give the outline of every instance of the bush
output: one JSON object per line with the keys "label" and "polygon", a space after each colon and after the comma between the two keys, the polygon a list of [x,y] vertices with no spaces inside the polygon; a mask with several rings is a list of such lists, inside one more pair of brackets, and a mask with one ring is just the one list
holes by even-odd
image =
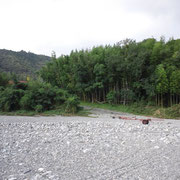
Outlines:
{"label": "bush", "polygon": [[28,87],[26,91],[25,90],[25,95],[22,97],[21,102],[21,107],[25,110],[34,110],[38,112],[42,112],[47,110],[54,109],[58,107],[63,106],[64,107],[66,112],[73,112],[73,113],[77,111],[77,104],[80,102],[76,100],[79,98],[72,96],[65,90],[61,89],[57,87],[53,87],[51,84],[36,82],[31,82]]}
{"label": "bush", "polygon": [[66,90],[60,89],[56,87],[55,89],[54,89],[56,94],[54,98],[54,99],[56,106],[58,106],[64,104],[68,97],[70,96]]}
{"label": "bush", "polygon": [[173,105],[173,106],[166,109],[166,116],[170,118],[180,118],[180,104],[175,104],[177,105]]}
{"label": "bush", "polygon": [[3,86],[4,87],[8,85],[9,79],[8,75],[6,73],[2,72],[0,72],[0,86]]}
{"label": "bush", "polygon": [[72,96],[68,98],[65,103],[65,111],[69,113],[73,113],[73,115],[76,111],[77,113],[79,102],[80,104],[79,98],[76,96]]}
{"label": "bush", "polygon": [[106,96],[106,98],[109,104],[111,104],[111,105],[115,103],[116,99],[116,92],[114,91],[110,91]]}
{"label": "bush", "polygon": [[[49,84],[41,83],[34,81],[36,82],[31,82],[28,87],[26,91],[25,90],[25,94],[22,98],[20,103],[22,108],[25,110],[33,110],[37,111],[37,108],[39,111],[39,108],[42,109],[40,111],[44,111],[46,110],[53,109],[54,105],[54,98],[56,95],[56,94],[53,87]],[[39,106],[40,104],[41,106],[41,108]]]}
{"label": "bush", "polygon": [[57,87],[53,87],[53,86],[47,83],[43,83],[36,81],[26,84],[26,85],[18,83],[12,86],[7,88],[0,86],[0,110],[3,111],[23,110],[29,110],[33,111],[40,112],[57,108],[63,109],[63,107],[66,112],[74,113],[76,112],[78,108],[79,100],[77,96],[73,96],[66,91]]}
{"label": "bush", "polygon": [[24,94],[24,91],[20,89],[6,88],[5,90],[1,91],[0,92],[0,109],[3,111],[12,111],[20,109],[20,105],[19,101]]}
{"label": "bush", "polygon": [[126,101],[126,104],[129,104],[134,102],[135,100],[136,102],[136,97],[134,92],[132,90],[128,89],[122,89],[120,93],[120,95],[123,99],[124,97]]}
{"label": "bush", "polygon": [[35,105],[35,103],[31,92],[27,91],[26,91],[24,96],[21,98],[20,103],[21,109],[28,110],[33,110],[33,108]]}
{"label": "bush", "polygon": [[41,105],[36,105],[35,107],[35,111],[38,112],[42,112],[43,110],[43,106]]}

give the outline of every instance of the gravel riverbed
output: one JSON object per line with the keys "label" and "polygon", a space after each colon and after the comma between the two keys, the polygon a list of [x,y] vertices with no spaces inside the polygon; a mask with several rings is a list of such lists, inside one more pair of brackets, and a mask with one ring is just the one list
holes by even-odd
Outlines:
{"label": "gravel riverbed", "polygon": [[180,121],[176,120],[153,120],[147,125],[143,125],[141,121],[137,120],[124,120],[117,118],[121,115],[129,117],[134,117],[133,115],[118,113],[106,110],[92,109],[92,117],[65,117],[61,116],[47,117],[31,117],[9,116],[0,116],[0,180],[83,180],[87,179],[96,180],[109,180],[113,179],[128,180],[126,179],[135,180],[176,180],[180,179]]}

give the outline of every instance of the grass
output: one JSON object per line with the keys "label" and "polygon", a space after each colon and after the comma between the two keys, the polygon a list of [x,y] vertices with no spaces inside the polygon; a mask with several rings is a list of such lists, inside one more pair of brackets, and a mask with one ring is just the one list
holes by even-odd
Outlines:
{"label": "grass", "polygon": [[55,116],[59,115],[66,116],[83,116],[87,117],[90,113],[82,108],[80,107],[78,112],[74,114],[72,113],[68,113],[60,109],[50,110],[42,112],[31,111],[21,110],[14,111],[10,112],[4,112],[0,111],[0,115],[18,116]]}
{"label": "grass", "polygon": [[105,109],[112,110],[120,112],[131,113],[137,115],[152,116],[152,117],[172,119],[180,119],[180,103],[179,105],[175,105],[171,107],[167,108],[162,108],[155,106],[148,106],[141,103],[135,103],[131,105],[117,105],[103,104],[93,103],[85,102],[81,102],[81,106],[89,106],[95,108],[100,108]]}
{"label": "grass", "polygon": [[[142,108],[142,105],[135,105],[137,104],[131,105],[112,105],[107,103],[105,104],[92,103],[86,102],[81,102],[81,105],[84,106],[89,106],[95,108],[100,108],[110,110],[112,110],[120,112],[131,113],[139,115],[151,115],[150,111],[144,110],[145,107],[143,106]],[[152,111],[152,108],[151,109]]]}
{"label": "grass", "polygon": [[94,103],[86,102],[81,102],[81,104],[79,105],[84,106],[89,106],[93,108],[99,108],[104,109],[117,111],[122,112],[127,112],[132,113],[129,107],[128,106],[118,105],[103,104]]}
{"label": "grass", "polygon": [[[85,102],[81,102],[80,105],[81,106],[89,106],[93,108],[98,108],[111,110],[120,112],[131,113],[137,115],[142,115],[155,117],[159,118],[176,119],[180,119],[180,104],[167,108],[162,108],[154,106],[146,106],[141,103],[136,103],[132,105],[125,105],[127,106],[122,105],[118,105],[102,104]],[[0,110],[0,115],[20,116],[54,116],[58,115],[67,116],[79,116],[88,117],[90,114],[91,113],[86,110],[85,110],[81,107],[80,107],[77,113],[73,114],[72,113],[68,113],[61,109],[58,109],[41,112],[31,111],[19,110],[11,112],[1,112]]]}
{"label": "grass", "polygon": [[34,111],[30,111],[20,110],[16,110],[18,111],[6,112],[0,111],[0,115],[5,115],[14,116],[18,116],[16,115],[21,116],[32,116],[36,115],[36,112]]}

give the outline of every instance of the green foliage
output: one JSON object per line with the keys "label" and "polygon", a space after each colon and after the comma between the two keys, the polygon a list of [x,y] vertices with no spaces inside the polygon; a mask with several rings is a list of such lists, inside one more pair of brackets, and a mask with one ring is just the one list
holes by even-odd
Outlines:
{"label": "green foliage", "polygon": [[24,94],[24,91],[20,89],[7,88],[1,91],[0,92],[0,110],[3,111],[11,111],[18,110],[20,108],[20,104],[19,101]]}
{"label": "green foliage", "polygon": [[64,104],[68,97],[69,97],[69,93],[65,90],[55,87],[55,94],[56,94],[54,98],[55,104],[58,106]]}
{"label": "green foliage", "polygon": [[[61,105],[65,102],[66,99],[65,94],[66,92],[50,85],[51,84],[41,83],[37,81],[32,81],[34,82],[30,82],[24,96],[22,97],[21,102],[21,107],[27,110],[43,111],[47,110],[54,109],[56,106]],[[41,109],[40,107],[41,105]]]}
{"label": "green foliage", "polygon": [[111,104],[111,105],[115,103],[116,101],[116,92],[114,91],[110,91],[106,96],[106,98],[109,104]]}
{"label": "green foliage", "polygon": [[36,76],[35,72],[39,70],[42,66],[46,64],[46,62],[50,61],[51,58],[47,56],[32,54],[34,53],[28,52],[28,53],[24,51],[17,52],[3,49],[0,49],[0,72],[7,72],[11,73],[12,72],[18,76],[20,80],[26,80],[27,75]]}
{"label": "green foliage", "polygon": [[65,103],[65,111],[69,113],[73,113],[73,115],[76,111],[77,113],[78,107],[79,102],[80,104],[79,98],[76,96],[72,96],[68,97]]}
{"label": "green foliage", "polygon": [[38,112],[42,112],[43,110],[43,106],[41,105],[36,105],[35,107],[35,111]]}
{"label": "green foliage", "polygon": [[0,86],[0,111],[3,111],[8,112],[17,110],[32,111],[39,113],[49,110],[57,109],[61,109],[63,112],[63,109],[69,113],[73,113],[77,112],[79,102],[77,97],[70,94],[67,91],[51,85],[51,84],[39,82],[40,81],[32,81],[27,84],[19,83],[11,85],[7,87],[4,87]]}
{"label": "green foliage", "polygon": [[25,93],[25,95],[21,98],[20,103],[21,109],[28,110],[33,110],[32,105],[34,108],[35,104],[33,104],[34,100],[33,99],[32,94],[30,91],[29,93]]}
{"label": "green foliage", "polygon": [[175,104],[177,105],[173,105],[173,106],[166,109],[166,116],[169,118],[180,118],[180,104]]}
{"label": "green foliage", "polygon": [[2,74],[0,71],[0,86],[6,87],[7,86],[10,79],[10,78],[7,74],[2,72]]}
{"label": "green foliage", "polygon": [[169,83],[168,81],[166,72],[162,64],[159,64],[157,67],[156,73],[157,77],[157,81],[156,86],[157,93],[163,94],[168,92]]}
{"label": "green foliage", "polygon": [[177,70],[173,71],[170,77],[170,90],[171,94],[176,94],[180,95],[180,70]]}
{"label": "green foliage", "polygon": [[[175,100],[172,100],[171,93],[175,96],[179,96],[179,78],[178,72],[180,69],[180,40],[175,40],[171,39],[165,43],[165,37],[161,37],[160,42],[153,38],[143,40],[142,42],[135,42],[134,40],[128,39],[119,42],[112,46],[102,46],[94,47],[90,50],[72,51],[70,55],[57,58],[54,56],[52,61],[40,70],[40,75],[44,81],[49,83],[54,86],[57,86],[77,95],[84,100],[94,102],[106,102],[113,103],[113,102],[125,104],[130,104],[141,101],[141,100],[155,102],[154,104],[169,106],[175,103],[180,103],[179,97],[175,97]],[[116,93],[116,98],[114,101],[113,97],[112,90]]]}
{"label": "green foliage", "polygon": [[[110,45],[94,47],[92,49],[76,51],[72,51],[69,55],[62,55],[58,59],[53,51],[51,60],[40,70],[39,74],[45,83],[35,82],[30,82],[26,88],[26,86],[14,81],[14,89],[20,89],[26,91],[20,101],[21,107],[30,110],[35,110],[36,105],[42,105],[42,111],[48,110],[60,107],[64,102],[68,106],[67,99],[72,96],[68,94],[75,94],[81,99],[87,101],[104,103],[105,102],[128,105],[141,102],[143,100],[147,105],[149,101],[154,104],[168,107],[169,106],[180,103],[180,43],[180,39],[175,40],[171,39],[166,42],[163,36],[159,41],[153,38],[146,39],[141,42],[137,42],[133,40],[129,39],[124,40],[117,43],[112,46]],[[0,55],[0,67],[6,67],[1,65],[1,62],[12,62],[17,61],[17,57],[23,56],[32,60],[29,62],[31,65],[35,64],[35,55],[31,53],[21,52],[16,53],[7,51],[3,51]],[[0,84],[2,90],[8,86],[7,82],[7,77],[0,75]],[[8,59],[5,61],[5,58],[9,52]],[[18,67],[22,65],[22,63],[17,63]],[[26,73],[30,72],[28,68],[27,68]],[[23,67],[28,67],[24,63]]]}

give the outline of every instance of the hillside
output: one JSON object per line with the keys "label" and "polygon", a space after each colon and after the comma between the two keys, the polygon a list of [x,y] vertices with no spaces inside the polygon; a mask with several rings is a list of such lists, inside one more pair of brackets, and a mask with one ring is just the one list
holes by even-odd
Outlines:
{"label": "hillside", "polygon": [[51,57],[43,55],[39,55],[29,52],[21,51],[17,52],[9,50],[1,49],[0,50],[0,72],[7,72],[14,73],[19,76],[22,77],[26,77],[27,75],[34,76],[35,76],[35,72],[36,72],[51,59],[49,58]]}

